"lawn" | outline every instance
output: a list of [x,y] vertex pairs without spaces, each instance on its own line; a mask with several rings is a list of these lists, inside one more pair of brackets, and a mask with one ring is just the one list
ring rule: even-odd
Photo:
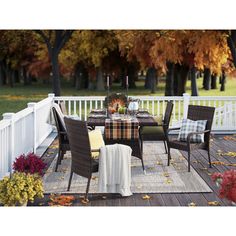
[[[26,107],[28,102],[35,102],[41,100],[47,96],[47,94],[51,92],[51,86],[48,84],[36,83],[30,86],[17,85],[13,88],[10,88],[7,86],[0,87],[0,119],[2,118],[1,115],[6,112],[16,112]],[[202,80],[201,77],[198,81],[199,92],[200,96],[236,96],[236,79],[228,79],[226,85],[226,91],[222,92],[219,91],[219,87],[215,90],[206,91],[201,89],[202,85]],[[71,86],[70,82],[62,81],[62,96],[87,96],[106,95],[106,92],[102,92],[85,90],[77,90]],[[151,94],[150,90],[144,89],[144,81],[136,81],[137,89],[129,89],[129,95],[153,95],[162,96],[164,95],[165,83],[161,81],[158,86],[157,92],[155,94]],[[124,90],[120,89],[119,84],[113,84],[111,91],[118,92],[124,92]],[[187,86],[187,92],[191,94],[190,81],[188,81]]]

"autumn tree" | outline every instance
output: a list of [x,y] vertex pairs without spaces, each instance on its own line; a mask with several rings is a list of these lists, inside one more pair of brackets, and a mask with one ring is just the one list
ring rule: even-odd
[[81,31],[75,31],[71,39],[68,43],[65,48],[62,52],[60,59],[64,61],[71,61],[75,68],[79,64],[80,68],[84,67],[88,70],[90,83],[95,79],[96,89],[101,91],[104,90],[103,62],[104,58],[106,58],[112,52],[117,49],[117,41],[114,35],[113,31],[107,30],[85,30]]
[[20,76],[23,75],[24,84],[28,84],[30,76],[26,73],[27,65],[31,62],[35,52],[37,50],[37,46],[32,31],[26,30],[5,30],[0,32],[0,80],[4,84],[8,83],[12,87],[16,82],[20,82]]
[[73,30],[39,30],[35,31],[41,38],[46,45],[47,47],[48,52],[52,67],[52,72],[53,84],[52,82],[53,88],[53,92],[54,92],[56,96],[60,96],[61,90],[60,81],[59,60],[58,61],[59,54],[66,43],[70,38],[73,32]]
[[127,30],[125,31],[116,31],[116,35],[118,39],[119,44],[119,48],[121,52],[121,55],[126,56],[128,61],[130,62],[137,61],[140,65],[141,70],[147,70],[145,84],[145,88],[150,88],[152,93],[155,93],[158,77],[158,71],[159,67],[154,65],[152,59],[151,60],[150,50],[153,45],[155,38],[159,35],[158,31],[152,30]]

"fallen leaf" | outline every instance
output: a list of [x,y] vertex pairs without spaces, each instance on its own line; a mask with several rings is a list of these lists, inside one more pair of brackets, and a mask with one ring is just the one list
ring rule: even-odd
[[154,170],[156,168],[152,167],[147,167],[148,170]]
[[220,202],[216,201],[209,201],[208,204],[210,206],[220,206]]
[[172,180],[170,179],[168,179],[164,182],[167,184],[171,184],[172,182]]
[[87,204],[89,203],[89,200],[84,198],[84,199],[81,200],[81,203],[86,205]]
[[200,168],[200,170],[207,171],[209,169],[205,167],[204,168]]
[[236,138],[233,136],[224,136],[223,139],[229,141],[229,140],[234,141],[236,141]]
[[52,151],[48,152],[46,153],[48,154],[54,154],[54,152],[50,152]]
[[192,202],[188,204],[188,206],[193,207],[197,206],[198,205],[194,202]]
[[146,194],[147,195],[142,196],[142,199],[145,200],[149,200],[151,197],[150,196]]
[[68,206],[72,205],[73,200],[74,202],[75,197],[71,195],[62,195],[58,194],[58,195],[51,194],[49,198],[52,201],[48,203],[48,205],[53,206]]
[[163,163],[159,161],[157,161],[156,164],[159,165],[163,165]]
[[92,176],[92,180],[95,180],[99,177],[94,176]]
[[165,177],[169,177],[169,173],[168,172],[164,172],[163,175]]

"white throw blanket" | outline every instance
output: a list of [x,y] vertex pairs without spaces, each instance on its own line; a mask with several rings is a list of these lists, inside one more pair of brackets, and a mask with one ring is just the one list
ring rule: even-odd
[[131,157],[132,149],[128,146],[120,144],[115,144],[113,145],[108,145],[101,147],[100,151],[99,164],[99,178],[98,180],[99,192],[104,193],[119,193],[123,196],[129,196],[133,194],[130,189],[131,183]]

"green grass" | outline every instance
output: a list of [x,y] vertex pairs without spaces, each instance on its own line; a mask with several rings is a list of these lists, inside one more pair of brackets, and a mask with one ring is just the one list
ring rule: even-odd
[[[16,112],[26,107],[28,102],[36,102],[46,97],[48,93],[52,92],[51,86],[48,84],[37,83],[30,86],[17,85],[13,88],[10,88],[7,86],[0,87],[0,119],[2,118],[1,115],[6,112]],[[199,91],[200,96],[236,96],[236,79],[228,79],[226,85],[226,91],[222,92],[219,91],[219,84],[217,89],[208,91],[201,89],[202,85],[202,79],[198,79],[198,83]],[[85,90],[77,90],[71,86],[70,82],[62,81],[62,96],[91,96],[106,95],[106,92],[93,91]],[[136,81],[137,89],[129,89],[129,95],[151,95],[164,96],[165,82],[160,82],[157,90],[155,94],[151,94],[150,90],[144,89],[144,81]],[[111,92],[124,92],[124,90],[120,89],[119,84],[114,84],[112,87]],[[191,94],[190,81],[188,81],[187,86],[187,92]]]

